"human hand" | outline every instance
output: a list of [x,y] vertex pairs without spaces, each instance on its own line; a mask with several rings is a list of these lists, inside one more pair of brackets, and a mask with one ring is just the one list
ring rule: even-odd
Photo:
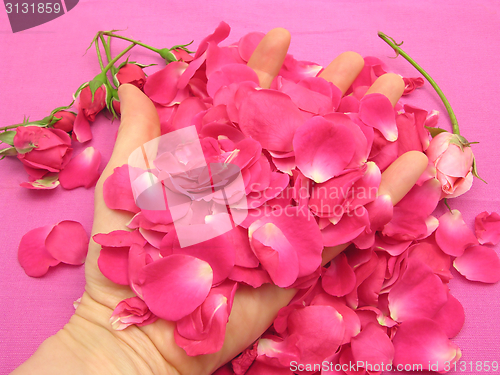
[[[217,353],[193,357],[188,356],[174,341],[174,323],[162,320],[143,327],[132,326],[123,331],[114,331],[109,322],[112,311],[121,300],[134,296],[130,288],[115,284],[102,275],[97,265],[100,250],[100,246],[91,241],[85,267],[86,283],[85,292],[76,312],[64,329],[44,343],[34,357],[17,371],[40,371],[48,365],[65,373],[63,366],[74,360],[71,367],[83,372],[91,369],[92,373],[147,374],[210,374],[223,364],[229,361],[253,342],[270,326],[280,308],[287,305],[296,292],[292,289],[283,289],[267,283],[258,289],[242,285],[237,291],[226,331],[226,336],[223,348]],[[113,154],[96,187],[95,196],[95,211],[92,235],[125,229],[133,214],[109,209],[103,200],[103,183],[115,168],[126,163],[131,152],[150,140],[160,136],[159,120],[153,104],[139,89],[129,85],[122,85],[119,90],[122,118]],[[290,35],[285,29],[274,29],[267,34],[247,64],[258,74],[261,87],[268,88],[280,69],[288,49]],[[427,159],[422,153],[410,152],[400,158],[384,172],[378,194],[389,194],[395,205],[411,188],[427,165]],[[333,83],[344,93],[348,89],[363,67],[363,59],[356,53],[348,52],[339,56],[319,75]],[[404,90],[403,80],[395,74],[385,74],[374,83],[367,93],[380,93],[388,97],[393,105],[398,101]],[[348,244],[324,249],[323,265],[345,248]],[[48,355],[53,361],[46,362]]]

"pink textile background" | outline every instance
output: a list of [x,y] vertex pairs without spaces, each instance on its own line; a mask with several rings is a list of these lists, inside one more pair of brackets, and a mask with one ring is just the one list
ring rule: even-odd
[[[480,174],[487,181],[487,185],[477,180],[469,193],[450,202],[451,206],[462,211],[467,223],[472,226],[474,217],[482,211],[499,211],[500,195],[499,150],[500,132],[497,105],[500,94],[500,74],[498,66],[500,51],[500,3],[496,0],[470,1],[403,1],[399,0],[353,1],[313,0],[306,1],[240,0],[151,0],[145,1],[119,0],[81,0],[75,8],[63,16],[43,25],[13,34],[10,28],[4,6],[0,4],[0,127],[21,122],[25,114],[33,120],[44,118],[54,108],[71,103],[72,94],[80,84],[93,78],[99,71],[94,48],[85,52],[97,30],[122,29],[122,34],[161,48],[194,41],[194,47],[224,19],[232,28],[231,36],[223,44],[236,41],[250,31],[266,31],[279,26],[287,28],[292,34],[291,52],[297,59],[315,61],[325,66],[339,53],[348,50],[378,57],[388,64],[391,71],[410,77],[419,75],[403,58],[391,59],[394,53],[376,34],[379,30],[405,43],[403,47],[436,79],[454,107],[464,137],[481,143],[473,146]],[[28,178],[17,158],[0,160],[0,374],[7,374],[29,357],[43,340],[63,327],[73,312],[72,302],[81,296],[84,286],[84,268],[62,265],[50,270],[45,277],[38,279],[27,277],[17,260],[17,247],[22,236],[31,229],[65,220],[79,220],[90,234],[93,205],[93,191],[81,188],[67,192],[60,187],[52,191],[31,191],[18,186]],[[500,361],[500,284],[488,285],[466,281],[456,271],[450,284],[452,294],[460,300],[465,308],[466,322],[461,332],[453,341],[461,347],[466,367],[460,374],[477,374],[476,361]],[[96,147],[103,155],[102,169],[109,156],[118,125],[100,115],[92,127],[94,139],[86,145]],[[403,100],[429,111],[435,109],[441,112],[440,127],[449,128],[446,110],[429,84]],[[137,48],[132,51],[132,61],[161,63],[151,52]],[[125,45],[117,41],[114,45],[121,50]],[[76,155],[84,148],[76,147]],[[159,68],[145,70],[150,73]]]

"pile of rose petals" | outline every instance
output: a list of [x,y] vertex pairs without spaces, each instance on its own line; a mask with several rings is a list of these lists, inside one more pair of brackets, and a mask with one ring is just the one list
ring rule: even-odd
[[[314,63],[296,60],[289,54],[270,89],[260,89],[256,73],[245,64],[264,34],[250,33],[231,46],[218,46],[229,34],[229,26],[223,23],[201,42],[194,56],[187,55],[146,78],[143,90],[155,104],[160,117],[162,138],[188,128],[197,134],[197,141],[158,146],[147,167],[132,164],[116,168],[104,185],[104,197],[108,207],[133,213],[128,229],[92,237],[102,248],[98,263],[102,273],[116,284],[129,285],[136,295],[119,303],[110,319],[114,329],[150,324],[159,318],[176,322],[175,342],[191,356],[217,352],[222,346],[235,292],[240,284],[259,287],[267,282],[298,291],[289,305],[281,309],[272,326],[251,346],[229,364],[218,370],[218,374],[287,374],[298,372],[329,374],[354,373],[348,364],[358,363],[355,373],[376,373],[405,365],[439,363],[439,373],[460,358],[461,351],[450,339],[457,335],[464,322],[464,310],[448,288],[451,264],[468,280],[494,283],[500,279],[500,261],[492,246],[500,242],[500,214],[483,212],[476,218],[475,233],[467,226],[458,210],[452,210],[438,218],[432,215],[442,197],[461,194],[470,188],[465,177],[453,176],[444,183],[444,171],[435,169],[448,143],[434,143],[427,128],[437,126],[438,114],[398,103],[395,107],[381,94],[364,95],[376,78],[386,72],[380,59],[366,57],[364,69],[344,97],[336,86],[317,76],[322,67]],[[424,152],[432,146],[434,159],[412,190],[394,208],[388,196],[377,196],[382,173],[398,156],[413,150]],[[322,248],[351,242],[349,248],[322,266]],[[405,78],[407,95],[422,84],[421,78]],[[195,240],[187,246],[182,245],[187,232]],[[329,369],[319,367],[325,360],[331,365]],[[48,267],[53,260],[44,252]],[[58,259],[45,244],[49,255]],[[46,228],[36,236],[45,236]]]

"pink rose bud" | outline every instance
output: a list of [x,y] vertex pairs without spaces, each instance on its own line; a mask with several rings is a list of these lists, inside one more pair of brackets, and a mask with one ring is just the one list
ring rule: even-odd
[[426,152],[430,162],[435,165],[437,172],[437,178],[440,182],[442,187],[442,193],[441,198],[452,198],[461,195],[469,190],[472,185],[473,176],[472,172],[474,157],[470,147],[463,137],[446,132],[442,132],[433,138]]
[[50,172],[59,172],[64,168],[71,158],[72,152],[70,136],[65,131],[58,129],[44,128],[36,126],[27,126],[18,128],[14,137],[14,146],[18,152],[17,157],[23,164],[30,177],[33,181],[41,178]]
[[62,110],[62,111],[55,112],[54,117],[58,118],[62,118],[60,120],[56,121],[53,125],[54,128],[62,130],[68,133],[72,131],[73,130],[73,126],[76,116],[75,114],[69,111]]
[[120,68],[116,76],[120,84],[128,83],[134,85],[140,89],[143,90],[144,85],[146,81],[146,77],[143,70],[140,66],[131,63],[127,63]]
[[100,111],[106,107],[106,91],[103,85],[95,90],[93,101],[91,91],[89,86],[84,87],[79,94],[79,112],[81,111],[84,115],[87,120],[92,122],[95,121],[95,117]]

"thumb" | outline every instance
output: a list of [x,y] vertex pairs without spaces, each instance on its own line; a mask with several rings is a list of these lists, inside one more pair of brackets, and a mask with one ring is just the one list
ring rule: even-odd
[[160,136],[160,124],[157,112],[155,107],[151,100],[139,89],[135,85],[123,84],[118,89],[118,94],[120,99],[121,113],[121,121],[112,155],[106,169],[112,173],[113,169],[126,163],[130,154],[137,148],[149,141]]
[[109,224],[114,220],[109,220],[109,216],[113,214],[113,210],[108,209],[105,204],[103,194],[103,185],[107,178],[113,173],[114,169],[128,163],[128,158],[132,152],[147,142],[160,136],[161,135],[158,115],[155,107],[151,100],[139,89],[135,86],[128,84],[122,84],[118,90],[120,100],[121,112],[121,118],[116,141],[113,150],[111,157],[100,178],[96,186],[95,193],[95,202],[94,230],[103,231],[106,226],[106,233],[111,230],[123,228],[111,228]]

